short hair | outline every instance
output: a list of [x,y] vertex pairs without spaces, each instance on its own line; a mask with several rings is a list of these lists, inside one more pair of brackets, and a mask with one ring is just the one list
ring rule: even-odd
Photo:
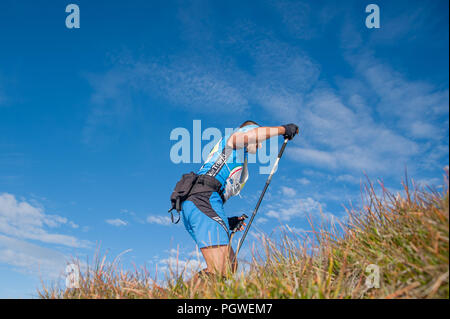
[[240,128],[250,125],[253,125],[262,126],[257,123],[251,120],[248,120],[244,122],[240,125],[239,129]]

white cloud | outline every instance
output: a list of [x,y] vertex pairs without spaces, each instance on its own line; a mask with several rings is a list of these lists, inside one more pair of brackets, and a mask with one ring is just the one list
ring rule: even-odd
[[71,221],[70,222],[69,220],[68,225],[75,229],[78,229],[79,227],[79,225]]
[[298,147],[290,148],[290,156],[301,162],[310,163],[315,163],[315,165],[325,166],[331,168],[336,168],[337,162],[335,156],[331,153],[324,151],[314,149],[310,149]]
[[171,219],[167,216],[163,216],[149,215],[146,220],[148,223],[153,224],[157,224],[167,226],[171,224]]
[[440,186],[443,184],[443,180],[439,178],[424,178],[416,181],[415,182],[416,185],[420,187],[427,187]]
[[282,22],[288,32],[295,38],[306,40],[319,37],[323,35],[323,32],[333,18],[341,14],[343,8],[337,4],[333,3],[321,3],[320,8],[315,7],[312,9],[310,5],[312,2],[304,1],[275,0],[277,1],[269,1],[269,2],[281,16]]
[[303,125],[303,138],[298,142],[304,147],[290,148],[289,156],[298,161],[333,170],[342,169],[353,171],[381,172],[385,173],[397,169],[401,169],[410,158],[419,154],[420,150],[418,143],[386,127],[384,123],[376,123],[366,106],[360,106],[358,110],[346,105],[342,97],[330,89],[312,90],[305,100],[300,121]]
[[[297,46],[282,40],[271,32],[249,20],[231,23],[225,31],[225,36],[217,43],[213,30],[204,30],[214,26],[199,7],[193,6],[190,10],[203,19],[193,19],[188,12],[181,13],[182,21],[190,31],[187,40],[197,45],[207,37],[211,43],[206,46],[207,53],[200,54],[195,49],[182,56],[135,61],[127,59],[103,75],[91,76],[90,80],[95,92],[92,98],[94,106],[86,125],[86,137],[90,136],[95,127],[116,122],[129,112],[134,93],[144,93],[146,97],[160,96],[173,105],[193,109],[197,112],[221,112],[224,116],[238,113],[243,114],[252,107],[260,108],[273,119],[299,123],[302,130],[302,136],[294,141],[298,148],[290,147],[288,154],[292,159],[324,169],[337,171],[391,174],[403,169],[407,164],[418,162],[415,166],[432,167],[449,151],[441,150],[438,160],[435,150],[439,149],[443,139],[448,133],[448,120],[444,123],[435,119],[448,114],[448,90],[439,88],[429,83],[411,80],[375,58],[372,53],[363,52],[361,33],[350,24],[344,24],[341,40],[344,48],[344,57],[353,69],[353,78],[337,78],[334,84],[321,78],[321,65]],[[301,23],[310,24],[305,20],[300,21],[296,18],[303,15],[309,8],[309,4],[285,1],[268,3],[281,15],[281,20],[292,33],[301,38],[304,27]],[[215,45],[244,56],[251,61],[248,68],[241,67],[233,57],[224,56],[214,49]],[[334,15],[323,10],[319,15],[328,16],[327,21]],[[331,12],[338,12],[339,7],[335,6]],[[317,16],[313,11],[306,15]]]
[[106,223],[111,224],[109,225],[120,227],[120,226],[124,226],[128,225],[128,222],[118,218],[116,219],[110,219],[106,220]]
[[309,39],[313,37],[316,32],[312,28],[311,22],[312,18],[312,11],[308,3],[297,1],[274,1],[273,4],[274,6],[281,15],[283,23],[287,28],[296,38],[303,39]]
[[268,222],[269,220],[267,218],[263,217],[258,217],[255,222],[257,224],[264,224]]
[[440,20],[444,18],[444,16],[440,17],[437,13],[439,9],[439,2],[431,2],[425,6],[409,6],[405,7],[401,6],[397,8],[390,8],[394,10],[386,10],[383,14],[383,26],[376,32],[370,34],[371,45],[379,45],[394,44],[400,41],[407,42],[412,41],[417,46],[421,45],[425,34],[429,35],[433,33],[432,29],[439,28]]
[[242,95],[241,88],[237,87],[234,82],[218,70],[213,70],[189,61],[178,61],[169,68],[160,66],[150,74],[153,77],[157,76],[166,83],[162,85],[164,97],[173,102],[174,104],[196,109],[203,112],[212,111],[222,113],[234,112],[241,113],[248,108],[248,104],[247,99]]
[[289,233],[303,235],[308,233],[312,231],[310,231],[306,230],[302,228],[291,226],[290,226],[287,224],[286,224],[282,226],[281,225],[280,229]]
[[[437,124],[429,119],[425,114],[443,114],[443,104],[448,105],[448,92],[432,93],[423,86],[412,84],[409,88],[407,83],[399,80],[400,84],[395,84],[404,92],[400,94],[401,98],[408,97],[407,101],[390,102],[378,107],[394,109],[393,105],[397,106],[405,105],[404,109],[394,111],[390,114],[386,114],[383,122],[376,122],[373,113],[376,108],[370,108],[359,94],[363,93],[354,82],[343,89],[340,95],[330,89],[313,90],[303,102],[300,122],[303,123],[303,139],[297,143],[305,145],[297,148],[290,148],[289,156],[301,162],[332,170],[343,169],[350,171],[357,171],[376,172],[386,174],[400,170],[414,158],[424,162],[435,153],[439,146],[433,140],[439,139],[448,128],[444,128],[446,124]],[[415,140],[418,138],[427,138],[426,142]],[[382,83],[390,83],[386,76]],[[384,101],[388,99],[385,93]]]
[[303,177],[298,179],[297,178],[297,182],[301,184],[302,185],[307,185],[311,183],[312,182],[308,179]]
[[114,68],[103,74],[96,75],[92,74],[87,77],[94,91],[91,98],[92,106],[83,130],[83,141],[88,144],[101,137],[107,138],[101,134],[102,129],[114,127],[118,129],[124,126],[136,110],[133,96],[141,95],[148,99],[157,98],[163,98],[174,106],[203,113],[241,114],[248,109],[248,101],[233,75],[223,71],[224,65],[216,67],[202,63],[191,58],[179,57],[170,61],[163,60],[137,61],[128,61]]
[[[133,96],[141,95],[148,99],[163,98],[175,107],[185,108],[196,112],[220,114],[232,116],[246,114],[252,103],[267,109],[282,109],[283,116],[294,115],[298,112],[291,106],[300,98],[294,93],[310,87],[317,79],[320,72],[319,66],[297,48],[291,46],[267,34],[266,37],[254,38],[255,27],[251,25],[243,27],[239,24],[230,27],[230,41],[220,43],[228,49],[237,52],[245,52],[253,62],[251,72],[246,68],[240,67],[235,60],[219,55],[213,50],[210,54],[194,52],[170,58],[138,59],[123,58],[110,70],[101,75],[90,74],[88,79],[94,91],[92,98],[92,108],[84,129],[84,142],[90,143],[95,135],[101,133],[102,129],[114,127],[119,128],[134,111]],[[195,27],[193,33],[198,31]]]
[[296,193],[295,189],[289,187],[283,186],[281,187],[281,191],[283,195],[288,197],[292,197],[296,195]]
[[205,268],[206,268],[206,264],[203,260],[201,252],[196,245],[196,249],[191,251],[186,254],[182,253],[179,248],[174,250],[173,248],[168,251],[169,257],[164,258],[160,258],[157,256],[154,257],[154,262],[158,263],[158,270],[162,272],[171,271],[180,273],[184,271],[184,275],[188,276]]
[[439,119],[448,114],[449,93],[448,89],[439,89],[426,82],[414,81],[407,80],[403,75],[395,71],[389,66],[378,61],[373,56],[364,56],[359,58],[355,66],[357,70],[378,96],[381,101],[375,106],[382,116],[386,116],[386,123],[395,124],[399,128],[405,130],[406,134],[414,138],[437,139],[442,138],[448,130],[448,123],[442,123]]
[[339,182],[345,182],[353,184],[360,184],[361,180],[361,179],[355,177],[355,176],[347,174],[343,174],[336,177],[336,181]]
[[18,201],[13,194],[4,193],[0,195],[0,232],[7,235],[23,239],[29,239],[36,240],[47,243],[59,244],[72,247],[87,247],[90,242],[83,240],[79,240],[72,236],[54,233],[49,233],[45,228],[56,228],[65,225],[74,227],[74,223],[67,220],[67,218],[56,215],[49,215],[44,213],[43,208],[34,206],[25,201]]
[[299,147],[295,149],[291,147],[288,156],[303,163],[326,169],[389,174],[394,174],[408,165],[411,171],[420,167],[436,167],[448,152],[448,146],[444,149],[440,146],[448,144],[448,112],[449,95],[448,89],[440,89],[430,83],[412,80],[395,71],[388,65],[379,61],[371,53],[355,51],[361,48],[361,40],[358,33],[347,25],[343,39],[351,38],[354,43],[346,46],[347,52],[344,56],[354,68],[355,76],[350,79],[337,78],[338,90],[332,89],[333,84],[319,81],[312,76],[304,78],[317,85],[310,90],[306,89],[295,92],[282,89],[281,99],[271,92],[262,95],[267,102],[267,110],[277,117],[285,115],[284,120],[300,123],[302,130],[301,138],[294,141]]
[[282,221],[289,221],[295,218],[302,218],[308,215],[313,215],[319,214],[322,209],[322,205],[320,203],[309,197],[307,198],[282,198],[274,204],[271,204],[275,207],[266,213],[266,216],[270,217],[275,218]]
[[56,279],[64,274],[65,267],[69,259],[60,252],[23,241],[2,235],[0,235],[0,262],[12,266],[18,271],[39,276],[43,279]]
[[189,259],[185,260],[175,257],[170,257],[159,260],[159,264],[163,266],[158,267],[160,271],[164,272],[169,270],[180,273],[184,271],[185,274],[188,275],[206,268],[206,263],[201,261],[198,259]]

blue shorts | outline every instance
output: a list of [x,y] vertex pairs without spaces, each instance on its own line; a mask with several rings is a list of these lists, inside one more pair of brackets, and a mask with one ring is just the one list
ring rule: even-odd
[[186,229],[200,248],[221,245],[228,245],[229,241],[229,228],[228,219],[225,214],[221,197],[217,192],[205,192],[192,195],[182,204],[182,218]]

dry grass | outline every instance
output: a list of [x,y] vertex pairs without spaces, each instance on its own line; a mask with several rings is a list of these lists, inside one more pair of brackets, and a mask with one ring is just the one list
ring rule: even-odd
[[[377,195],[374,187],[369,181],[363,192],[363,205],[361,209],[349,208],[345,224],[323,222],[318,225],[311,222],[311,232],[295,235],[287,229],[279,240],[263,237],[260,249],[254,252],[246,272],[228,278],[185,283],[186,272],[169,271],[163,288],[157,285],[145,269],[124,271],[117,260],[107,264],[105,257],[95,259],[93,265],[83,272],[78,289],[64,289],[43,286],[38,292],[40,298],[449,298],[449,216],[448,175],[447,171],[442,192],[431,189],[420,189],[414,186],[404,185],[405,196],[390,194],[380,182],[381,195]],[[372,263],[380,268],[380,288],[368,288],[366,281],[369,275],[366,270]]]

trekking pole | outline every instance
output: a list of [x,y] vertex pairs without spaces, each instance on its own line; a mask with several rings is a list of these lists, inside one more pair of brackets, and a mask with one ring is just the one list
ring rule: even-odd
[[260,196],[256,206],[253,212],[246,228],[240,240],[239,240],[235,255],[235,259],[237,259],[237,256],[244,241],[257,212],[264,196],[267,189],[271,181],[272,177],[278,166],[279,161],[282,156],[287,144],[288,140],[287,138],[286,138],[280,150],[276,161],[267,179],[263,190]]

